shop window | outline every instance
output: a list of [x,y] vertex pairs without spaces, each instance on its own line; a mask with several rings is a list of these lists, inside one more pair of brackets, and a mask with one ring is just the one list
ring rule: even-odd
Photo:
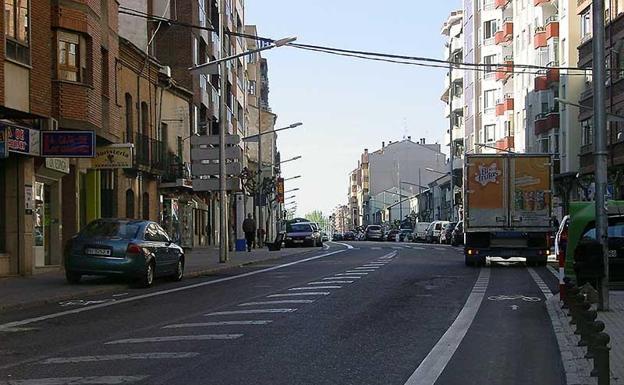
[[102,218],[112,218],[116,217],[115,191],[114,178],[114,174],[112,170],[101,170],[100,174],[101,182],[101,214]]
[[79,82],[84,80],[81,71],[81,39],[79,35],[67,32],[59,31],[58,34],[57,45],[58,49],[57,58],[58,78],[61,80]]
[[30,53],[29,42],[30,28],[29,0],[5,0],[4,5],[5,41],[6,57],[20,62],[26,64],[30,64]]
[[149,194],[148,192],[144,192],[142,196],[142,218],[145,220],[149,220],[150,215],[149,210],[150,212]]
[[135,206],[135,200],[134,193],[132,189],[128,189],[126,192],[126,217],[129,218],[134,218]]

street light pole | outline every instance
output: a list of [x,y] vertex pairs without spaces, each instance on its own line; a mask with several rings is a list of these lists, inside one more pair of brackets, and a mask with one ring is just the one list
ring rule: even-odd
[[451,211],[450,220],[453,221],[455,217],[454,212],[455,203],[454,205],[454,171],[453,167],[454,159],[453,126],[453,99],[454,89],[452,76],[453,70],[453,61],[451,57],[452,53],[451,35],[449,32],[449,40],[448,44],[449,54],[449,123],[449,153],[450,173],[451,177],[450,186],[450,197]]
[[[228,260],[229,246],[229,238],[227,209],[228,211],[227,199],[226,150],[226,131],[228,128],[226,125],[227,121],[226,98],[227,72],[226,61],[222,60],[219,64],[220,80],[220,100],[219,107],[220,115],[219,146],[219,196],[220,200],[219,205],[220,209],[219,242],[219,263],[226,263]],[[226,0],[221,0],[219,10],[220,59],[225,57],[226,53],[225,48],[225,18]]]
[[606,96],[605,77],[605,6],[603,1],[593,1],[592,5],[593,9],[593,87],[594,131],[594,145],[595,199],[596,236],[602,247],[602,258],[604,269],[604,277],[600,280],[599,301],[599,310],[609,311],[609,263],[607,243],[607,236],[608,220],[606,203],[607,183],[607,167],[608,155],[606,141],[606,109],[605,102]]

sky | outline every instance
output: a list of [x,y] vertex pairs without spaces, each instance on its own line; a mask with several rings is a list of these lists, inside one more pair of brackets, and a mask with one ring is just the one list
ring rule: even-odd
[[[286,191],[297,187],[296,197],[298,217],[317,209],[329,216],[338,204],[347,204],[348,174],[355,168],[363,150],[376,151],[383,141],[397,141],[408,135],[415,141],[423,137],[429,142],[441,142],[448,123],[444,116],[444,104],[440,100],[444,85],[445,69],[366,61],[285,47],[263,52],[269,66],[269,104],[278,117],[276,128],[284,127],[296,122],[304,122],[303,126],[281,132],[278,138],[278,147],[283,160],[302,155],[300,160],[286,163],[281,167],[284,178],[301,175],[298,179],[286,181]],[[375,0],[320,0],[316,1],[270,0],[246,0],[245,24],[257,24],[259,35],[275,39],[296,36],[298,43],[328,46],[339,48],[439,58],[443,58],[445,38],[439,32],[450,12],[461,7],[460,0],[445,0],[423,3],[418,0],[395,0],[391,2]]]

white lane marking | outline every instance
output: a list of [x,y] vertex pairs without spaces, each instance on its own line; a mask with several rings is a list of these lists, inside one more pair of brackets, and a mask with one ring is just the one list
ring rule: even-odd
[[49,358],[39,363],[42,364],[62,364],[73,363],[96,362],[104,361],[125,360],[162,359],[175,359],[190,358],[198,356],[200,353],[192,352],[156,352],[152,353],[142,353],[122,354],[104,355],[88,356],[66,357]]
[[398,250],[402,250],[403,248],[404,247],[396,246],[392,246],[392,249]]
[[271,320],[251,320],[247,321],[225,321],[213,322],[193,323],[189,323],[175,324],[164,326],[163,329],[189,328],[198,327],[224,326],[229,326],[252,325],[266,325],[272,322]]
[[362,276],[370,274],[367,272],[358,271],[356,272],[347,271],[346,273],[339,273],[334,275],[337,276],[356,276],[360,275]]
[[[414,372],[409,378],[405,385],[434,384],[452,357],[471,325],[483,300],[484,292],[478,292],[473,288],[464,306],[453,323],[440,339]],[[481,269],[477,282],[489,282],[490,269]]]
[[289,291],[302,291],[309,290],[328,289],[339,289],[343,287],[341,286],[312,286],[308,287],[302,287],[290,288]]
[[542,279],[536,271],[532,268],[527,268],[529,273],[533,279],[544,295],[547,300],[553,296],[552,292],[548,286]]
[[414,246],[413,248],[412,246],[412,249],[417,250],[425,250],[425,248],[423,247]]
[[371,250],[380,250],[383,248],[379,247],[371,247]]
[[547,265],[548,270],[558,279],[560,278],[560,272],[558,271],[550,265]]
[[189,335],[167,336],[140,338],[133,338],[110,341],[105,343],[105,345],[129,344],[146,343],[166,342],[189,341],[212,340],[230,340],[239,338],[243,336],[243,334],[209,334],[207,335]]
[[49,378],[17,380],[0,381],[0,385],[85,385],[89,384],[110,385],[116,385],[140,382],[149,377],[147,376],[92,376],[88,377],[71,377]]
[[348,244],[336,242],[335,241],[331,241],[331,243],[332,243],[343,246],[347,247],[347,249],[353,249],[354,247]]
[[446,251],[446,249],[444,248],[439,247],[435,247],[434,249],[440,251]]
[[364,266],[362,267],[357,267],[353,270],[364,270],[377,269],[380,267],[378,266]]
[[273,294],[266,297],[271,298],[278,298],[282,297],[299,296],[308,296],[325,295],[329,295],[332,293],[328,292],[299,292],[297,293],[293,293]]
[[325,244],[324,246],[323,244],[323,249],[326,250],[330,249],[329,248],[329,245]]
[[303,304],[312,303],[315,301],[313,300],[307,300],[304,299],[300,300],[281,300],[269,301],[251,302],[239,304],[238,306],[246,306],[267,305],[288,304]]
[[297,310],[296,308],[276,308],[274,309],[255,309],[241,310],[227,311],[213,312],[205,314],[205,316],[231,315],[247,314],[251,314],[284,313],[289,313],[293,312]]
[[356,274],[356,275],[372,273],[376,272],[378,270],[358,270],[352,271],[354,270],[350,270],[345,273],[350,274]]
[[354,282],[355,281],[345,280],[339,280],[331,281],[327,280],[329,281],[319,282],[311,282],[307,284],[310,285],[317,285],[336,284],[349,284]]
[[323,278],[323,280],[328,280],[345,279],[359,279],[363,277],[357,276],[350,276],[348,277],[344,276],[342,277],[331,277]]
[[344,252],[345,250],[338,250],[333,252],[325,253],[320,255],[299,260],[288,263],[267,268],[249,272],[234,276],[216,279],[211,281],[203,282],[185,286],[153,292],[146,294],[120,299],[116,301],[87,306],[41,316],[0,324],[0,333],[16,326],[21,326],[47,320],[107,307],[140,300],[197,288],[247,277],[267,272],[281,269],[302,263],[311,261]]

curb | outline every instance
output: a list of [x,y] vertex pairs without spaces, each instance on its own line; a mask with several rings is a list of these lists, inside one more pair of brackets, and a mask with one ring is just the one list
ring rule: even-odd
[[[22,310],[66,300],[74,298],[78,295],[83,296],[91,296],[104,294],[129,287],[125,284],[123,285],[118,285],[102,288],[96,288],[77,294],[77,293],[54,296],[39,300],[32,301],[25,303],[6,305],[0,305],[0,315],[9,311]],[[234,265],[221,266],[205,269],[194,270],[189,272],[185,272],[184,278],[197,278],[208,275],[215,272],[244,267],[264,262],[273,261],[289,257],[301,255],[318,250],[305,250],[300,253],[296,253],[280,256],[270,256],[266,258],[241,263]]]
[[556,337],[563,366],[567,385],[597,385],[597,378],[591,377],[590,374],[592,367],[590,361],[585,358],[585,349],[577,345],[579,339],[570,325],[568,316],[563,311],[560,304],[559,295],[557,294],[546,300],[546,306],[551,320],[554,333]]

